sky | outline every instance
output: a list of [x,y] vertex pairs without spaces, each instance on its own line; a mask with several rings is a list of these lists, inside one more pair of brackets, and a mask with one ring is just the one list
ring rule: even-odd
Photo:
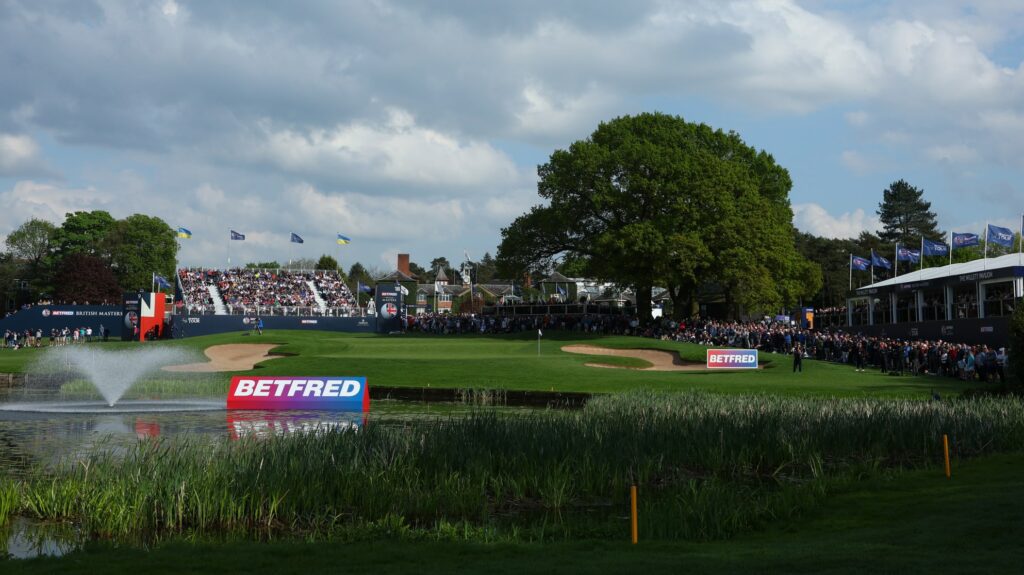
[[[879,228],[876,212],[884,188],[901,178],[924,190],[942,229],[979,232],[987,221],[1018,230],[1024,199],[1024,1],[902,0],[631,1],[551,0],[413,2],[376,0],[306,2],[181,0],[0,0],[0,237],[33,216],[60,223],[69,211],[103,209],[120,218],[140,212],[192,230],[193,239],[180,241],[179,265],[224,267],[230,254],[233,264],[334,254],[346,268],[356,261],[385,272],[394,269],[396,253],[409,253],[421,266],[442,255],[453,262],[497,252],[501,228],[538,202],[536,169],[552,152],[588,136],[601,121],[654,110],[739,133],[748,144],[771,153],[792,174],[794,223],[799,230],[830,237],[848,237]],[[230,229],[246,234],[246,241],[228,241]],[[353,239],[348,246],[335,245],[337,232]],[[288,242],[292,231],[306,239],[302,246]]]

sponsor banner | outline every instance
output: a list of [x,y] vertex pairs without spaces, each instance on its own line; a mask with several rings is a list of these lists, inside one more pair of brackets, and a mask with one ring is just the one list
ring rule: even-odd
[[335,430],[358,429],[365,424],[365,416],[355,413],[339,413],[326,420],[322,415],[305,413],[294,414],[260,411],[229,411],[227,417],[229,437],[234,440],[249,438],[263,438],[296,434],[316,434]]
[[758,366],[758,351],[755,349],[745,349],[741,350],[733,349],[708,349],[706,352],[706,367],[709,369],[756,369]]
[[370,398],[365,377],[324,377],[320,376],[263,378],[236,376],[232,378],[227,401],[227,409],[260,410],[324,410],[369,411]]

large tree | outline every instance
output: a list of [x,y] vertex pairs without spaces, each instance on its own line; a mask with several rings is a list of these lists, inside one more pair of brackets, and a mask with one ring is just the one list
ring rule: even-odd
[[63,258],[55,273],[55,297],[58,302],[85,304],[120,303],[122,290],[110,265],[97,257],[79,253]]
[[820,286],[820,269],[795,252],[788,192],[791,186],[789,175],[769,154],[749,148],[737,134],[687,122],[678,117],[657,113],[622,117],[600,125],[589,139],[573,143],[568,150],[557,150],[539,169],[539,195],[548,203],[536,206],[503,230],[498,260],[501,275],[520,278],[524,272],[553,268],[560,258],[584,260],[587,274],[636,288],[637,310],[642,321],[650,317],[652,287],[657,284],[669,287],[675,304],[692,300],[700,284],[715,283],[729,302],[751,311],[773,310],[816,292]]
[[52,242],[58,259],[72,254],[79,253],[98,257],[109,263],[110,253],[106,250],[109,246],[106,240],[109,233],[117,221],[106,211],[97,210],[88,212],[82,211],[67,214],[64,222],[54,233]]
[[160,218],[138,214],[134,214],[122,220],[115,221],[108,231],[105,238],[105,250],[109,255],[111,265],[122,289],[129,291],[151,287],[154,272],[166,278],[172,278],[175,272],[178,247],[175,230]]
[[920,244],[922,236],[935,240],[942,237],[942,232],[938,229],[935,212],[930,211],[931,203],[923,200],[923,191],[901,179],[892,183],[887,189],[883,190],[883,199],[876,212],[883,226],[883,230],[878,235],[882,241],[891,244],[898,242],[903,245],[915,246]]
[[49,287],[52,241],[56,227],[48,221],[32,218],[10,233],[6,239],[6,246],[20,278],[31,283],[37,291],[44,291]]
[[317,270],[334,271],[338,271],[339,266],[337,260],[333,257],[324,253],[317,262],[315,268]]

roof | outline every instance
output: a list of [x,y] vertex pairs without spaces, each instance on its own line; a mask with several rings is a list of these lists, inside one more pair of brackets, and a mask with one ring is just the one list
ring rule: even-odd
[[436,276],[435,281],[449,281],[449,279],[445,273],[444,270],[443,266],[439,266],[438,268],[438,272]]
[[377,282],[391,281],[408,282],[412,282],[416,281],[415,277],[407,275],[398,270],[394,270],[394,271],[387,275],[382,277],[375,280]]
[[574,281],[568,278],[562,274],[557,271],[555,271],[546,279],[540,283],[574,283]]
[[930,280],[975,273],[985,271],[991,271],[1015,267],[1024,265],[1024,254],[1014,253],[993,258],[979,259],[966,262],[914,271],[858,288],[853,291],[858,291],[866,289],[889,287],[914,282]]

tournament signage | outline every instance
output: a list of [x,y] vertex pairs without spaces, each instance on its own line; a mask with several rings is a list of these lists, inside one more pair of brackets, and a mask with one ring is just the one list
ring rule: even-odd
[[733,349],[708,349],[706,352],[706,367],[709,369],[756,369],[758,366],[758,351],[755,349],[745,349],[741,350]]
[[403,288],[400,284],[384,283],[379,283],[376,288],[374,299],[374,303],[377,320],[377,331],[385,333],[401,331],[405,313],[404,306]]
[[308,410],[369,411],[370,400],[366,377],[323,377],[319,376],[263,378],[236,376],[232,378],[227,401],[227,409],[256,410]]

